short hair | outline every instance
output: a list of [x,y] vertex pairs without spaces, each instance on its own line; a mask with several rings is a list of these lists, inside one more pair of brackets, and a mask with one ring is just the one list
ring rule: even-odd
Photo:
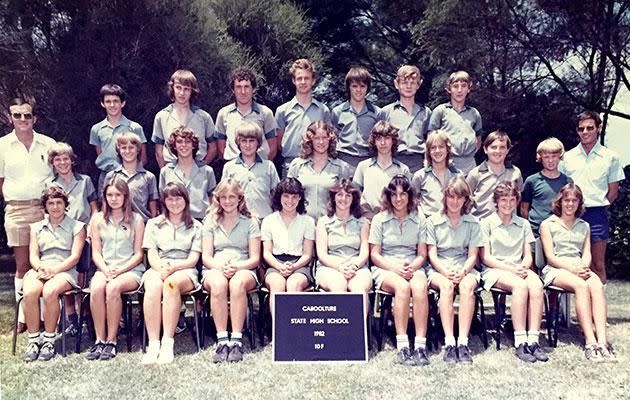
[[313,145],[312,141],[318,130],[323,130],[326,134],[329,140],[328,149],[328,156],[333,159],[337,158],[337,134],[335,129],[332,125],[321,120],[311,123],[302,136],[300,158],[306,159],[312,156],[313,152]]
[[403,65],[397,70],[396,79],[399,82],[409,79],[413,79],[419,82],[423,81],[422,80],[422,76],[420,71],[418,67],[413,65]]
[[308,202],[305,198],[305,192],[301,183],[298,179],[291,177],[285,177],[278,184],[273,192],[272,203],[272,209],[275,211],[281,211],[282,209],[281,198],[284,193],[292,194],[296,194],[300,196],[300,200],[296,209],[299,214],[304,214],[306,211],[306,206]]
[[455,83],[456,82],[464,82],[469,84],[469,86],[472,86],[472,80],[470,75],[468,72],[461,70],[451,73],[449,76],[446,83],[446,87],[449,88],[451,84]]
[[595,121],[596,127],[598,127],[601,125],[602,121],[600,116],[598,112],[588,110],[581,113],[577,116],[577,118],[576,127],[581,122],[585,120],[591,119]]
[[411,213],[417,209],[418,201],[416,193],[409,180],[405,175],[395,175],[390,181],[387,186],[383,188],[381,199],[381,209],[386,211],[393,212],[392,197],[396,192],[399,186],[408,195],[407,212]]
[[132,144],[136,147],[137,151],[137,159],[140,160],[141,158],[142,149],[141,145],[142,145],[140,137],[136,134],[132,132],[126,131],[128,132],[123,132],[117,136],[116,141],[115,149],[118,156],[119,161],[122,162],[122,158],[120,154],[120,149],[118,148],[124,144]]
[[347,178],[343,178],[329,189],[329,197],[327,207],[327,213],[328,217],[332,217],[336,212],[336,206],[335,197],[337,193],[344,191],[352,196],[352,200],[350,208],[350,212],[354,217],[359,218],[362,216],[362,211],[360,206],[361,192],[357,187],[353,185],[352,180]]
[[183,214],[183,220],[187,229],[191,228],[193,224],[193,219],[190,212],[190,201],[189,194],[185,186],[179,182],[170,182],[163,188],[160,199],[164,219],[157,225],[163,225],[170,216],[170,212],[167,207],[165,201],[167,197],[182,197],[185,201],[185,206]]
[[106,95],[111,95],[119,97],[121,102],[126,102],[126,93],[122,87],[117,84],[108,83],[102,86],[99,92],[100,100],[103,103]]
[[251,138],[256,139],[258,143],[258,148],[260,148],[262,144],[263,140],[263,133],[262,128],[258,125],[249,121],[242,121],[235,129],[235,142],[240,151],[240,139]]
[[122,209],[123,209],[123,223],[130,228],[133,221],[133,211],[131,203],[130,192],[127,182],[123,178],[118,175],[116,175],[105,181],[103,186],[102,195],[103,201],[102,210],[105,221],[108,221],[109,217],[111,216],[112,210],[107,201],[107,191],[111,186],[123,194],[124,198]]
[[464,197],[465,199],[464,203],[461,210],[461,215],[467,214],[471,211],[473,203],[471,196],[471,192],[470,188],[465,179],[461,176],[457,176],[450,179],[444,189],[443,206],[443,213],[446,214],[447,212],[447,206],[446,204],[448,195],[453,195],[459,197]]
[[562,142],[558,139],[554,137],[551,137],[546,139],[539,143],[536,150],[536,161],[540,162],[543,154],[559,154],[561,159],[563,157],[565,150]]
[[309,60],[305,58],[301,58],[294,61],[289,69],[291,76],[295,76],[295,74],[296,70],[301,69],[311,72],[314,80],[316,76],[315,65]]
[[50,185],[44,189],[41,195],[40,199],[42,207],[46,210],[46,204],[48,200],[57,198],[62,199],[66,208],[68,207],[69,203],[69,199],[67,194],[64,189],[57,185]]
[[33,96],[21,95],[10,99],[9,104],[7,109],[10,113],[10,107],[12,106],[29,105],[31,108],[31,112],[35,117],[36,113],[36,102]]
[[199,138],[191,128],[180,126],[173,131],[169,137],[167,141],[167,145],[172,154],[176,157],[178,156],[176,146],[176,142],[179,137],[185,140],[190,140],[192,144],[192,157],[195,158],[199,149]]
[[244,192],[237,180],[230,178],[223,180],[221,180],[214,190],[212,197],[212,203],[208,211],[207,219],[216,227],[223,216],[224,211],[220,203],[220,197],[229,192],[235,193],[238,197],[238,212],[246,217],[251,218],[251,214],[247,207]]
[[557,216],[562,216],[562,200],[566,194],[573,193],[578,199],[578,206],[575,213],[576,218],[580,217],[584,214],[585,210],[584,205],[584,200],[582,191],[580,187],[574,183],[567,183],[560,189],[556,197],[552,202],[552,212]]
[[73,165],[75,164],[77,158],[74,152],[72,147],[68,144],[64,142],[57,142],[51,146],[48,151],[48,164],[53,166],[53,162],[55,157],[62,155],[68,155]]
[[493,195],[493,201],[495,206],[498,205],[498,202],[501,197],[514,196],[519,204],[521,196],[520,193],[514,182],[508,181],[503,181],[498,183],[494,190]]
[[345,77],[345,84],[346,90],[349,95],[350,91],[350,85],[353,83],[364,83],[367,87],[367,91],[369,92],[371,88],[371,82],[372,78],[369,72],[366,68],[362,67],[352,67],[347,73]]
[[447,152],[445,160],[447,167],[450,163],[450,160],[452,152],[452,146],[448,135],[445,131],[441,130],[437,130],[430,132],[426,140],[425,145],[424,163],[425,167],[433,166],[433,161],[430,153],[430,149],[436,142],[440,142],[444,144]]
[[368,140],[368,146],[371,152],[376,155],[378,153],[376,145],[376,141],[380,136],[388,137],[392,137],[392,157],[396,154],[398,148],[399,140],[398,129],[393,126],[387,121],[378,121],[373,127],[370,133]]
[[489,147],[492,143],[498,140],[505,140],[508,150],[511,148],[511,141],[507,133],[503,131],[499,130],[497,130],[492,132],[484,139],[483,146],[485,148]]
[[255,90],[256,86],[256,76],[250,68],[246,67],[240,67],[231,71],[229,78],[229,86],[233,91],[235,84],[235,82],[240,81],[249,81],[251,85]]
[[171,76],[167,84],[168,88],[168,94],[170,99],[174,102],[174,86],[176,82],[180,84],[185,85],[191,87],[191,95],[190,99],[191,101],[196,98],[200,91],[199,90],[197,78],[195,76],[192,72],[188,70],[181,69],[174,72]]

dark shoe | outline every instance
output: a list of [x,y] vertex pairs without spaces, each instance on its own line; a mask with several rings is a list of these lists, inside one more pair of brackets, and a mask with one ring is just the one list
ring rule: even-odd
[[468,346],[466,345],[460,345],[457,347],[458,361],[464,364],[472,364],[473,362],[471,352]]
[[537,361],[537,359],[534,355],[529,353],[528,350],[527,345],[523,343],[518,346],[515,351],[515,355],[522,361],[530,363],[533,363]]
[[397,351],[394,362],[398,364],[409,366],[411,366],[415,365],[410,349],[407,347],[405,347]]
[[177,335],[183,333],[185,330],[186,332],[187,327],[185,319],[185,315],[184,313],[180,313],[179,319],[175,330],[175,334]]
[[40,350],[38,360],[41,361],[48,361],[54,357],[56,353],[55,351],[54,344],[53,342],[44,342],[41,347]]
[[31,362],[37,360],[40,352],[40,348],[38,344],[34,342],[32,342],[28,344],[26,349],[22,356],[22,360],[26,362]]
[[445,347],[444,352],[443,360],[448,364],[454,364],[458,362],[458,359],[456,350],[455,346],[450,345]]
[[228,363],[229,362],[239,362],[243,360],[243,350],[241,345],[235,345],[231,347],[230,346],[229,354],[227,358]]
[[598,349],[597,345],[588,345],[590,346],[586,346],[584,350],[586,359],[588,360],[596,363],[600,363],[604,361],[604,360]]
[[535,357],[537,361],[540,361],[545,362],[549,360],[549,357],[545,350],[537,343],[527,345],[528,352]]
[[104,343],[100,342],[93,344],[85,358],[90,361],[99,359],[105,345]]
[[225,362],[228,358],[230,351],[230,347],[226,344],[219,344],[216,349],[216,351],[212,359],[213,363],[220,363]]
[[116,357],[117,352],[117,348],[116,344],[110,343],[106,343],[103,349],[99,359],[102,360],[109,360],[115,357]]
[[412,352],[411,357],[414,363],[414,365],[423,366],[429,365],[430,362],[426,348],[417,348]]

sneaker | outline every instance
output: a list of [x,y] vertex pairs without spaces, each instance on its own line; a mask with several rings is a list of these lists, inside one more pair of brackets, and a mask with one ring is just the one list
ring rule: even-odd
[[586,346],[584,350],[585,356],[587,360],[598,363],[604,362],[602,356],[598,350],[598,349],[597,345],[588,345],[590,346]]
[[172,346],[166,346],[162,345],[157,360],[157,364],[169,364],[173,362],[174,360],[174,354]]
[[239,362],[243,360],[243,350],[241,345],[235,345],[231,347],[230,346],[229,353],[227,360],[229,362]]
[[158,358],[160,350],[160,348],[158,347],[152,348],[148,347],[146,353],[142,356],[141,363],[141,364],[146,365],[154,364],[157,363]]
[[27,346],[25,351],[22,356],[22,360],[26,362],[31,362],[37,360],[40,352],[40,348],[38,344],[34,342],[30,342]]
[[429,365],[430,362],[426,348],[416,348],[418,349],[414,349],[411,355],[411,358],[414,363],[414,365],[423,366]]
[[546,351],[537,343],[532,343],[534,344],[528,344],[527,347],[528,352],[535,357],[537,361],[540,361],[545,362],[549,360],[549,357]]
[[228,358],[230,351],[230,347],[226,344],[219,344],[216,349],[214,356],[212,358],[213,363],[220,363],[225,362]]
[[473,362],[471,352],[468,346],[466,345],[460,345],[457,347],[458,361],[465,364],[472,364]]
[[185,319],[185,315],[184,313],[180,313],[179,319],[177,325],[175,329],[175,334],[177,335],[183,333],[185,330],[186,332],[187,327]]
[[533,363],[537,361],[537,357],[536,357],[532,354],[528,352],[528,349],[526,344],[522,343],[517,347],[515,351],[515,355],[522,361],[530,363]]
[[397,351],[394,362],[398,364],[409,366],[412,366],[416,364],[412,358],[412,355],[411,350],[407,347],[405,347]]
[[457,354],[455,346],[450,345],[445,347],[444,352],[443,360],[448,364],[454,364],[458,362]]
[[113,343],[106,343],[103,348],[99,359],[102,360],[109,360],[117,356],[117,345]]
[[85,358],[88,360],[96,360],[100,358],[102,352],[105,345],[104,343],[100,342],[93,344]]
[[55,350],[53,342],[44,342],[41,347],[40,350],[38,358],[39,361],[48,361],[54,357],[56,353]]
[[76,337],[78,335],[79,331],[78,325],[70,322],[69,321],[64,332],[65,335],[68,335],[72,337]]
[[607,347],[599,346],[598,346],[597,350],[601,357],[602,361],[602,362],[609,363],[614,363],[618,362],[618,361],[615,355],[610,351],[609,351]]

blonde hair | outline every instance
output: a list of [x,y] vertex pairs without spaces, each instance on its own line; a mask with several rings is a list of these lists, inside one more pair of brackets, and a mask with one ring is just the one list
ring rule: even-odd
[[447,152],[445,162],[447,167],[450,163],[451,150],[452,146],[449,138],[446,132],[441,130],[436,130],[429,134],[425,143],[425,148],[424,163],[425,167],[431,166],[433,165],[433,161],[430,154],[430,150],[431,146],[437,142],[442,142],[446,147]]
[[115,148],[119,159],[122,163],[122,159],[120,153],[119,147],[125,144],[132,144],[136,147],[137,151],[137,160],[140,160],[142,151],[142,144],[140,139],[138,135],[132,132],[122,132],[116,139],[116,144]]
[[64,154],[70,156],[73,166],[77,158],[71,146],[64,142],[57,142],[51,146],[48,151],[48,164],[52,166],[55,157],[59,156]]
[[461,70],[460,70],[450,74],[447,80],[446,84],[447,90],[450,86],[450,85],[456,82],[463,82],[468,83],[470,87],[472,84],[472,80],[469,73],[465,71]]
[[248,138],[252,138],[256,139],[258,143],[258,147],[262,146],[263,136],[262,128],[258,125],[248,121],[244,121],[238,125],[235,130],[235,142],[240,151],[240,139]]
[[223,217],[224,211],[220,203],[220,197],[225,195],[230,192],[235,193],[238,197],[238,207],[237,207],[239,214],[243,215],[251,219],[251,214],[247,207],[244,196],[244,193],[238,181],[231,178],[222,180],[216,187],[212,195],[212,204],[208,211],[207,217],[210,222],[211,226],[216,227]]
[[558,139],[554,137],[551,137],[546,139],[539,143],[536,150],[536,161],[541,163],[542,155],[545,154],[559,154],[562,159],[565,150],[562,142]]
[[298,59],[294,61],[289,69],[290,74],[295,77],[295,74],[296,70],[301,69],[312,72],[311,73],[314,80],[316,76],[316,73],[314,65],[310,60],[303,58],[302,59]]
[[416,80],[421,83],[422,77],[419,68],[413,65],[402,65],[398,70],[396,75],[396,79],[399,83],[408,79],[412,79]]
[[460,214],[463,215],[467,214],[471,211],[473,203],[471,197],[471,191],[469,186],[464,178],[460,176],[457,176],[450,179],[444,189],[443,206],[443,213],[446,214],[447,212],[447,198],[449,195],[454,195],[458,197],[464,197],[465,199],[464,203],[462,206]]

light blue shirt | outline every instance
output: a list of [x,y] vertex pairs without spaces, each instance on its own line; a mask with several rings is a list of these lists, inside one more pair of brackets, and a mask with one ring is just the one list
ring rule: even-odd
[[242,114],[238,109],[235,103],[230,104],[220,109],[217,115],[216,122],[216,130],[215,135],[218,140],[225,140],[226,144],[223,156],[224,160],[233,160],[240,152],[235,140],[236,136],[235,129],[245,121],[247,121],[259,126],[264,134],[263,141],[258,151],[258,155],[264,159],[268,159],[270,149],[267,140],[276,137],[276,131],[277,125],[272,111],[266,106],[253,102],[250,110],[246,113]]
[[[132,215],[132,221],[130,225],[126,224],[121,220],[116,224],[110,219],[105,223],[97,225],[95,229],[98,229],[102,247],[102,256],[104,261],[107,266],[121,266],[130,260],[134,255],[135,229],[138,219],[142,218],[139,214],[134,212]],[[144,264],[141,263],[132,269],[133,271],[144,272],[145,268]]]
[[[522,261],[524,256],[523,249],[525,243],[530,244],[536,242],[530,225],[528,221],[520,217],[513,215],[511,220],[507,225],[502,222],[497,213],[493,213],[481,222],[484,245],[489,247],[492,256],[505,263],[512,266],[519,265]],[[482,268],[486,269],[485,264]]]
[[572,228],[568,229],[562,222],[559,217],[554,214],[545,220],[548,224],[550,235],[552,239],[554,255],[557,257],[576,258],[577,259],[581,258],[585,241],[589,231],[589,224],[581,218],[577,218]]
[[338,130],[337,151],[348,155],[357,156],[369,157],[369,149],[368,140],[372,129],[379,119],[380,109],[367,100],[361,111],[356,112],[349,101],[347,101],[333,108],[332,112],[331,121],[332,125]]
[[[331,217],[324,215],[318,220],[323,223],[327,236],[327,244],[328,254],[332,256],[338,257],[346,261],[346,262],[359,255],[361,246],[361,231],[366,219],[363,217],[357,218],[352,215],[345,222],[335,215]],[[324,266],[319,261],[318,266]],[[360,264],[358,267],[362,267]]]
[[52,264],[62,262],[70,257],[75,236],[86,227],[84,223],[75,220],[66,215],[62,221],[55,227],[50,223],[48,214],[43,220],[30,225],[31,231],[35,233],[36,240],[38,244],[41,261]]
[[425,137],[428,130],[429,120],[431,116],[431,111],[428,107],[419,105],[414,103],[412,112],[408,113],[406,109],[401,104],[399,100],[382,108],[379,118],[388,122],[398,130],[399,140],[398,155],[424,154],[425,150]]
[[90,221],[91,211],[90,202],[97,200],[96,192],[93,184],[89,176],[74,173],[71,182],[67,183],[61,176],[55,175],[51,180],[47,182],[46,186],[55,185],[61,187],[68,196],[68,206],[65,213],[70,217],[86,224]]
[[249,240],[261,236],[258,220],[239,214],[239,218],[235,226],[229,232],[225,230],[224,226],[220,223],[216,225],[207,218],[203,224],[203,236],[212,238],[213,247],[214,251],[213,258],[222,261],[241,261],[249,259]]
[[473,204],[472,214],[481,220],[497,210],[493,200],[494,191],[496,187],[500,182],[507,181],[512,182],[516,187],[519,192],[523,189],[523,178],[520,170],[518,167],[506,162],[502,171],[498,175],[490,170],[486,160],[467,174],[466,181],[470,187]]
[[157,249],[159,258],[170,260],[182,260],[187,258],[192,250],[201,254],[202,224],[193,218],[193,224],[188,230],[183,222],[175,226],[166,218],[162,214],[160,216],[150,219],[147,223],[143,240],[143,248],[148,249]]
[[294,158],[300,156],[302,137],[311,123],[322,120],[329,124],[331,119],[329,107],[313,98],[311,103],[306,109],[298,103],[295,97],[288,102],[281,105],[277,108],[275,116],[279,130],[283,132],[282,143],[282,155],[286,158]]
[[139,163],[135,173],[131,175],[121,166],[108,173],[105,178],[105,182],[117,175],[125,180],[129,188],[131,200],[132,209],[141,215],[146,222],[151,216],[148,206],[149,201],[154,200],[158,200],[160,196],[157,187],[155,175],[142,167]]
[[357,166],[353,179],[353,184],[362,190],[361,205],[366,205],[375,210],[380,209],[382,191],[389,183],[393,177],[400,174],[406,176],[409,180],[411,177],[410,169],[404,164],[393,158],[392,163],[386,166],[382,166],[378,163],[376,157],[371,158],[360,162]]
[[417,257],[417,246],[421,243],[425,243],[426,222],[424,216],[420,215],[416,212],[408,214],[401,223],[393,214],[388,211],[382,211],[375,215],[371,222],[369,237],[369,243],[381,246],[381,256],[388,258],[393,258],[405,261],[410,262]]
[[458,268],[463,268],[468,256],[469,247],[483,247],[483,238],[479,221],[472,215],[466,214],[461,217],[455,229],[452,228],[448,218],[443,214],[435,214],[429,217],[427,223],[427,231],[426,241],[427,245],[434,245],[437,249],[437,256],[446,262]]
[[285,254],[300,257],[303,253],[303,245],[304,239],[315,240],[315,227],[313,219],[309,215],[299,214],[286,226],[278,210],[268,216],[262,221],[261,228],[261,241],[272,241],[273,245],[272,254],[279,255]]
[[415,190],[419,197],[419,206],[425,216],[443,212],[443,207],[444,189],[449,180],[457,176],[462,176],[462,172],[452,165],[445,169],[443,181],[438,177],[430,166],[419,170],[412,177],[411,185]]
[[173,162],[166,165],[160,170],[159,185],[160,190],[163,191],[166,185],[171,182],[182,183],[188,191],[190,202],[190,210],[192,217],[200,220],[204,218],[210,205],[209,199],[216,185],[213,169],[207,165],[198,166],[193,163],[189,178],[187,177],[177,163]]
[[92,126],[90,133],[89,144],[100,147],[101,152],[97,157],[95,161],[96,166],[100,171],[108,172],[119,166],[120,164],[116,150],[116,141],[118,136],[123,133],[128,132],[136,134],[139,138],[141,143],[147,142],[142,126],[135,122],[128,119],[123,114],[117,126],[112,126],[106,118]]

